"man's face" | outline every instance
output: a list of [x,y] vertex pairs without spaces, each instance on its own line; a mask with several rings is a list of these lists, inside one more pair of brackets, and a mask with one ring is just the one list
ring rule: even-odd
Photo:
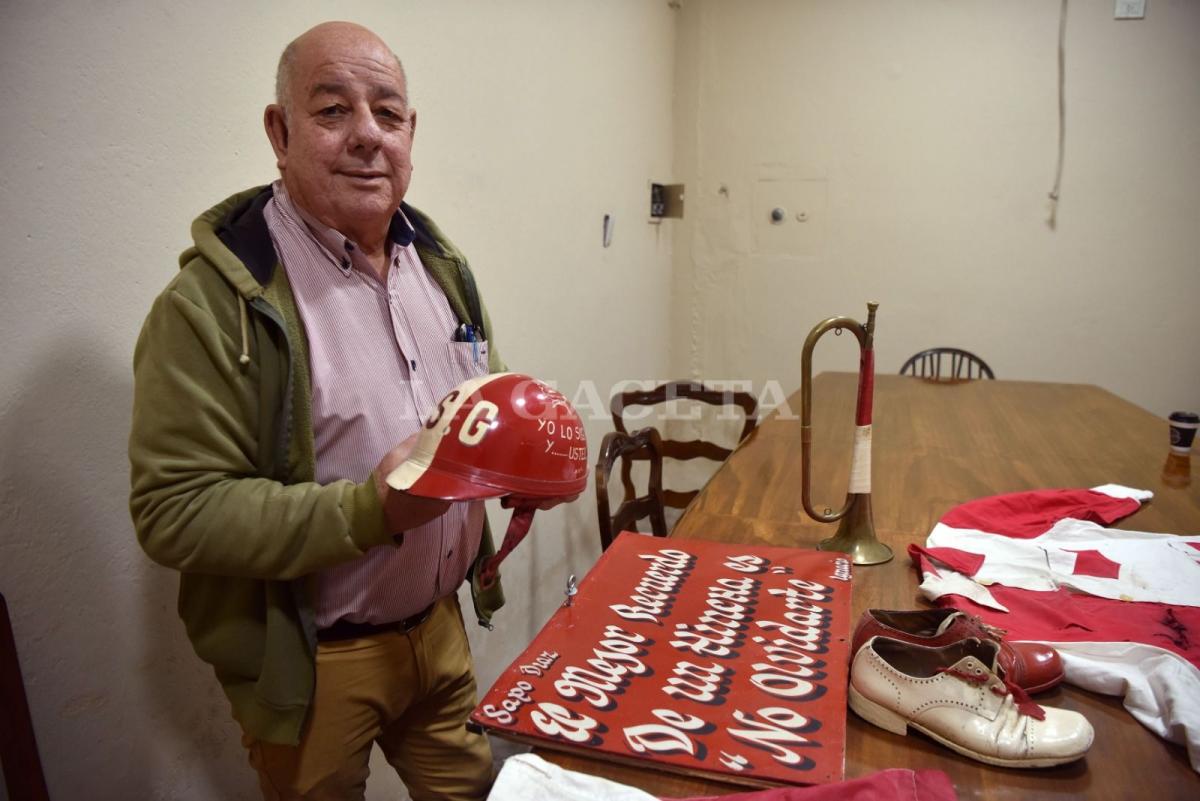
[[304,44],[294,62],[286,114],[267,109],[267,126],[286,187],[294,202],[315,218],[364,245],[383,235],[391,217],[405,196],[411,177],[411,150],[417,115],[408,105],[405,79],[390,50],[366,31],[335,31]]

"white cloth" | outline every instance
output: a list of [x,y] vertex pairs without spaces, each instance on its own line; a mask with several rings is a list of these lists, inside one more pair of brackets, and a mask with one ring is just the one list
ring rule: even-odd
[[[981,586],[996,584],[1036,591],[1051,591],[1064,587],[1100,597],[1126,601],[1147,601],[1200,607],[1200,537],[1107,528],[1093,521],[1068,517],[1054,521],[1043,533],[1031,538],[1015,538],[1007,531],[1003,513],[989,516],[989,531],[939,521],[926,541],[927,548],[949,548],[983,557],[982,565],[970,575]],[[1151,492],[1111,484],[1091,489],[1095,493],[1140,503],[1153,497]],[[971,597],[985,605],[1004,610],[985,591]],[[935,583],[922,589],[933,599],[940,594]],[[1054,515],[1053,507],[1047,507],[1047,515]],[[954,591],[967,595],[961,587]]]
[[506,760],[488,797],[488,801],[659,801],[656,797],[638,789],[605,779],[564,769],[530,753],[512,756]]
[[[1100,597],[1129,601],[1147,601],[1200,607],[1200,548],[1200,537],[1183,537],[1172,534],[1109,529],[1090,521],[1063,519],[1042,534],[1032,539],[1011,539],[986,531],[955,528],[938,523],[926,541],[929,548],[947,547],[984,556],[983,564],[971,577],[980,585],[996,584],[1037,591],[1050,591],[1065,587]],[[1110,569],[1115,575],[1090,575],[1080,561],[1084,555]]]
[[1122,697],[1124,706],[1136,720],[1164,739],[1185,745],[1192,768],[1200,773],[1200,669],[1171,651],[1140,643],[1082,642],[1050,642],[1063,659],[1066,682],[1096,693]]

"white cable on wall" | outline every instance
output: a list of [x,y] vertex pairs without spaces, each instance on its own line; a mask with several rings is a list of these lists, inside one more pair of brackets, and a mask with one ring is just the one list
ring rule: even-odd
[[1057,162],[1054,186],[1049,194],[1050,202],[1050,209],[1047,223],[1052,230],[1056,229],[1056,221],[1063,167],[1065,143],[1065,34],[1068,0],[1061,0],[1058,48],[1058,104],[1059,108],[1058,123],[1058,145]]

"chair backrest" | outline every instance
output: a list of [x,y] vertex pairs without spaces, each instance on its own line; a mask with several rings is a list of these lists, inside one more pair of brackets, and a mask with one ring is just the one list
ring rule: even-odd
[[47,801],[49,797],[42,769],[16,650],[16,646],[6,601],[0,593],[0,759],[8,797],[14,800]]
[[995,379],[993,371],[984,361],[974,354],[958,348],[938,347],[922,351],[909,358],[900,369],[901,374],[948,382],[981,379]]
[[[614,395],[609,403],[615,429],[620,432],[627,432],[623,415],[626,408],[640,406],[653,406],[681,399],[694,401],[716,407],[740,407],[745,420],[736,442],[744,440],[757,425],[757,400],[751,393],[711,389],[699,382],[681,381],[665,383],[650,390],[635,390]],[[685,461],[701,458],[722,462],[732,453],[732,449],[701,439],[683,441],[662,438],[664,458]],[[664,489],[665,506],[682,510],[697,496],[700,490],[680,491]],[[622,467],[622,478],[627,496],[634,492],[629,476],[630,466],[628,462]]]
[[[595,482],[601,546],[604,551],[611,545],[614,535],[625,530],[637,531],[637,520],[649,518],[653,536],[665,537],[667,533],[663,503],[662,474],[662,442],[655,428],[644,428],[632,434],[612,431],[603,438],[595,471]],[[649,474],[647,492],[640,496],[633,496],[632,492],[627,493],[614,514],[610,514],[609,481],[614,464],[619,459],[627,466],[635,456],[649,461]]]

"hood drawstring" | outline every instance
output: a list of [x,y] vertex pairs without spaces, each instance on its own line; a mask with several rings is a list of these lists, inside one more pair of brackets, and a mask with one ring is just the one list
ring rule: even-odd
[[249,330],[248,309],[246,301],[242,295],[238,293],[238,299],[240,315],[240,321],[241,341],[242,351],[238,361],[242,365],[248,365],[251,361],[249,353]]

